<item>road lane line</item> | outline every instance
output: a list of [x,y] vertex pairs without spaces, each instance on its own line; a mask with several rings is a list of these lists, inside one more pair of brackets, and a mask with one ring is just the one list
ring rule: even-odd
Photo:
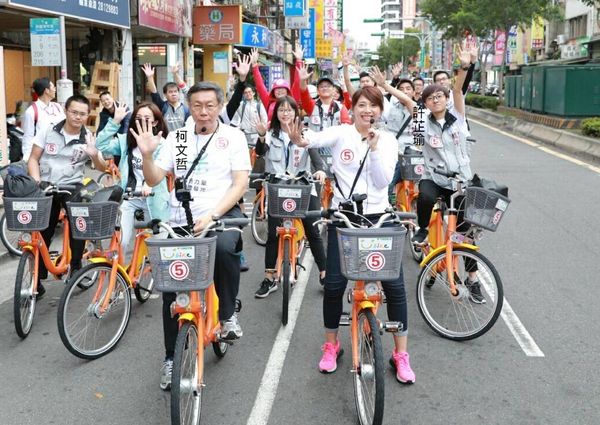
[[289,303],[288,322],[287,326],[281,326],[276,337],[275,341],[266,366],[252,411],[246,425],[267,425],[277,392],[278,385],[288,349],[292,338],[297,319],[303,299],[314,261],[311,254],[308,250],[304,255],[303,264],[305,268],[295,286]]
[[531,141],[522,137],[516,136],[507,132],[498,129],[475,119],[469,118],[469,120],[477,124],[489,129],[493,131],[511,138],[528,145],[536,148],[544,152],[559,158],[570,162],[588,169],[599,174],[600,174],[600,167],[595,166],[562,153],[556,151],[552,149],[547,147]]
[[505,297],[501,314],[502,318],[513,335],[527,356],[532,357],[545,357],[544,353],[540,349],[522,323],[506,299]]

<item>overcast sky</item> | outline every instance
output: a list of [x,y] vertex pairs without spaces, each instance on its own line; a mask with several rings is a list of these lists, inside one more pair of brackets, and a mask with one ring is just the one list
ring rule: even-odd
[[381,31],[381,24],[377,23],[363,23],[363,19],[370,18],[381,18],[380,0],[344,0],[344,28],[349,29],[352,37],[357,41],[364,41],[368,42],[372,50],[376,49],[380,37],[371,37],[371,33]]

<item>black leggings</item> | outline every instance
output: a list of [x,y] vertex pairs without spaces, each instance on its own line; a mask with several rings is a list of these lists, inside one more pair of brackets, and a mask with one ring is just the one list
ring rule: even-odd
[[[324,245],[318,227],[313,225],[318,220],[315,218],[304,218],[302,221],[305,233],[307,237],[312,254],[320,272],[326,269],[326,261]],[[268,238],[266,243],[265,260],[265,270],[275,270],[278,251],[278,237],[276,231],[276,227],[281,225],[281,219],[268,216]],[[320,210],[320,200],[315,196],[310,196],[309,210]]]
[[[450,201],[450,196],[455,192],[450,189],[443,188],[434,183],[432,180],[421,180],[419,183],[419,195],[417,201],[417,206],[418,224],[420,228],[427,229],[431,218],[433,206],[434,206],[438,198],[442,198],[449,207]],[[464,221],[463,217],[464,213],[463,209],[459,208],[464,197],[460,196],[455,201],[455,206],[458,209],[457,230],[461,232],[465,232],[469,230],[470,225]]]
[[[323,313],[324,325],[327,330],[337,330],[339,326],[339,321],[342,313],[344,293],[347,285],[347,280],[341,273],[336,226],[328,225],[327,265],[326,274],[324,281]],[[406,294],[403,278],[402,268],[398,280],[381,282],[387,301],[387,310],[389,321],[400,321],[403,326],[402,331],[395,335],[400,336],[406,336],[408,333],[408,320]]]

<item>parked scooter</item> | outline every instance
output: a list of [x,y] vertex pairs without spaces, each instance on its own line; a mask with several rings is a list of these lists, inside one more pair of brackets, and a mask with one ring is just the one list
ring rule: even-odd
[[13,114],[8,114],[6,117],[7,133],[8,137],[9,159],[10,163],[21,161],[23,157],[22,148],[22,141],[24,133],[23,131],[17,124],[16,116]]

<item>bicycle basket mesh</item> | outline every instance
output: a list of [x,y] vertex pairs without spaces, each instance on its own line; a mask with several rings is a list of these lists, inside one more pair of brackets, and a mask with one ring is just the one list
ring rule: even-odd
[[407,232],[404,227],[400,227],[373,229],[355,229],[341,228],[337,229],[338,247],[341,264],[341,272],[344,277],[350,280],[383,281],[399,279],[400,274],[405,236]]
[[153,237],[146,240],[149,252],[149,257],[156,290],[162,292],[198,291],[206,289],[213,281],[217,236],[203,238],[164,239]]
[[6,218],[6,225],[9,231],[38,231],[45,230],[48,226],[53,197],[48,195],[47,197],[25,198],[3,198]]
[[268,214],[273,217],[280,218],[305,218],[309,206],[310,196],[312,185],[294,185],[274,183],[267,183],[268,197]]
[[424,171],[424,165],[425,161],[423,156],[418,154],[405,154],[400,157],[401,173],[402,180],[416,181],[420,180]]
[[508,198],[493,191],[478,187],[468,187],[466,190],[464,220],[471,224],[492,231],[496,230],[510,202]]
[[68,211],[70,229],[74,239],[81,240],[95,240],[108,239],[112,237],[115,231],[116,224],[119,207],[118,202],[109,201],[104,202],[90,203],[82,203],[68,202],[66,203]]

